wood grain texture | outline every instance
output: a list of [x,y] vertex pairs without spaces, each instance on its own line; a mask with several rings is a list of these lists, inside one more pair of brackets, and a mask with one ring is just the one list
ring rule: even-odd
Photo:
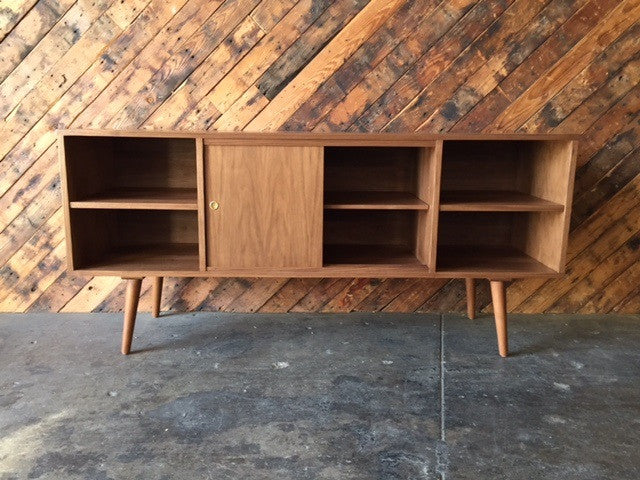
[[[65,247],[55,142],[57,128],[112,128],[406,132],[510,132],[583,134],[576,156],[577,173],[567,253],[567,274],[561,278],[514,281],[507,288],[508,311],[603,312],[639,313],[640,194],[640,9],[636,0],[530,0],[380,1],[244,0],[236,2],[193,0],[72,1],[32,0],[11,3],[0,15],[0,299],[1,311],[122,311],[123,285],[114,279],[78,277],[65,272]],[[465,311],[464,287],[461,281],[367,278],[362,279],[165,279],[164,308],[248,311]],[[490,294],[484,282],[478,282],[477,311],[490,309]],[[563,252],[540,253],[553,264]],[[202,251],[186,260],[204,266]]]
[[476,284],[474,278],[465,278],[466,299],[467,305],[467,315],[469,319],[475,319],[476,309],[475,305],[476,289]]
[[492,297],[492,301],[495,318],[496,331],[497,335],[499,353],[501,357],[506,357],[508,354],[508,336],[507,325],[506,308],[505,289],[504,282],[491,280],[490,285]]
[[205,201],[207,205],[206,222],[207,267],[213,269],[247,269],[249,273],[252,268],[313,268],[322,266],[322,212],[323,154],[320,147],[236,146],[205,146]]

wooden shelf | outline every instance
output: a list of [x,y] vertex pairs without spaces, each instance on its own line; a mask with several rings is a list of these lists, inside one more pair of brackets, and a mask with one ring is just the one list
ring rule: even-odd
[[88,264],[80,269],[98,272],[132,272],[141,271],[161,271],[172,272],[199,271],[198,244],[164,244],[162,245],[151,245],[124,247],[108,252],[99,260]]
[[325,196],[324,208],[334,210],[428,210],[429,206],[424,202],[411,193],[405,192],[383,191],[362,191],[360,192],[327,192]]
[[438,247],[437,253],[436,268],[437,273],[459,277],[463,276],[478,277],[495,275],[507,277],[546,276],[558,275],[555,271],[517,249],[507,246],[448,246],[444,245]]
[[143,189],[121,189],[113,190],[92,196],[83,200],[70,202],[71,208],[95,209],[121,209],[134,210],[138,209],[161,210],[197,210],[197,192],[195,188],[169,188],[163,189],[145,188]]
[[562,212],[564,209],[563,205],[545,200],[531,195],[515,191],[479,190],[461,190],[459,191],[444,191],[441,193],[440,206],[440,211],[477,211],[498,212],[503,211],[508,212],[512,211],[531,212],[539,211]]

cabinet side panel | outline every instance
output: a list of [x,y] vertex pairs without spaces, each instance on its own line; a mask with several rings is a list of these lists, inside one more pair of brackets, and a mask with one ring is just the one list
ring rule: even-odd
[[530,190],[532,195],[563,205],[563,212],[540,212],[530,214],[527,221],[517,222],[514,226],[514,244],[525,251],[529,255],[557,272],[563,272],[566,254],[566,248],[570,218],[576,157],[576,141],[546,141],[537,142],[531,153],[530,164]]
[[529,190],[532,195],[540,198],[567,206],[571,199],[569,191],[573,182],[572,165],[574,161],[574,141],[534,141],[530,160],[531,174]]
[[64,217],[65,238],[66,246],[66,257],[68,269],[73,270],[74,268],[73,253],[73,248],[70,222],[69,189],[67,174],[67,166],[65,154],[65,138],[62,133],[58,133],[57,142],[59,164],[60,168],[61,190],[62,198],[61,198]]
[[562,253],[562,235],[564,223],[564,212],[531,212],[526,214],[515,215],[512,227],[512,245],[546,266],[557,272],[560,272]]
[[430,271],[435,271],[436,265],[437,237],[438,224],[442,155],[442,141],[437,141],[433,148],[421,148],[417,171],[417,196],[430,206],[426,212],[420,212],[417,221],[415,254],[419,261],[428,266]]
[[199,270],[203,271],[206,270],[206,215],[205,188],[204,158],[203,139],[199,137],[195,139],[196,145],[196,183],[197,183],[198,231],[199,263]]
[[562,244],[560,258],[560,264],[558,270],[560,273],[564,273],[566,266],[566,254],[567,250],[572,208],[576,166],[578,150],[578,141],[575,140],[567,142],[569,146],[568,150],[564,153],[568,158],[567,177],[567,185],[564,202],[565,208],[563,214],[563,221]]
[[323,147],[281,146],[222,146],[212,145],[205,148],[206,202],[217,202],[217,209],[207,208],[207,260],[210,268],[236,268],[247,269],[248,276],[252,268],[303,268],[322,266],[322,215]]

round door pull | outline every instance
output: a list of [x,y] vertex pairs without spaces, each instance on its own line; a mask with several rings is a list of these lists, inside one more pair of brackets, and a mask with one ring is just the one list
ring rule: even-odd
[[212,201],[209,203],[209,207],[213,210],[217,210],[219,209],[219,205],[218,202],[214,201]]

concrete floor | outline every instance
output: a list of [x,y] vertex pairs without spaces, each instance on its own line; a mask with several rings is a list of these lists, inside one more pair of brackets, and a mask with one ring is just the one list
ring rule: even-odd
[[130,357],[119,355],[121,315],[0,315],[0,479],[393,479],[434,478],[459,479],[638,479],[640,474],[640,317],[511,316],[510,321],[511,358],[498,358],[492,318],[486,317],[473,321],[457,316],[421,315],[259,315],[201,314],[169,315],[156,319],[140,314]]

